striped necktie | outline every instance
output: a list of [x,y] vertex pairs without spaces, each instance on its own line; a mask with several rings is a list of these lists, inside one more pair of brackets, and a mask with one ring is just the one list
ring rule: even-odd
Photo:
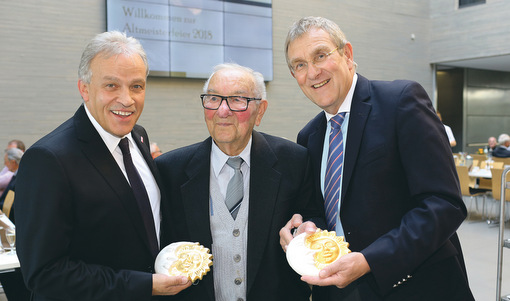
[[331,128],[329,140],[329,152],[327,162],[327,170],[326,168],[324,191],[326,220],[329,231],[335,231],[338,212],[339,195],[341,180],[344,148],[343,143],[343,137],[341,127],[345,117],[345,111],[344,113],[340,113],[331,118],[330,122],[331,124]]
[[241,157],[232,157],[227,160],[227,165],[234,169],[234,174],[228,184],[227,188],[225,201],[226,205],[234,220],[235,220],[238,212],[241,205],[242,200],[244,196],[243,181],[243,176],[240,169],[241,165],[243,161]]

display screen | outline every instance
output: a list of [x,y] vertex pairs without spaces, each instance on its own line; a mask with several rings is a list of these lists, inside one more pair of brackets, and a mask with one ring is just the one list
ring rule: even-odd
[[148,56],[151,76],[161,76],[195,78],[207,78],[215,65],[226,62],[232,62],[249,67],[263,74],[266,81],[273,80],[272,33],[272,0],[256,0],[252,1],[234,0],[107,0],[107,30],[118,30],[136,38],[141,42]]

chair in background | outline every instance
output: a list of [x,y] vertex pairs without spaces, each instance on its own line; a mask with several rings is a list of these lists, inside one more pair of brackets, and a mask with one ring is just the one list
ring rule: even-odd
[[477,212],[478,211],[478,207],[477,196],[483,196],[482,211],[482,219],[485,214],[485,209],[486,193],[491,189],[472,188],[473,185],[469,176],[467,166],[456,166],[457,171],[462,195],[470,197],[470,204],[468,208],[468,219],[471,214],[471,208],[474,199]]
[[475,167],[479,167],[479,160],[475,159],[473,159],[472,164],[470,168],[471,169],[473,169]]
[[487,160],[487,156],[484,154],[470,154],[470,155],[473,159],[474,160],[478,160],[480,162]]
[[503,166],[506,165],[510,165],[510,158],[506,158],[492,157],[492,159],[496,162],[503,162]]
[[[494,203],[498,203],[501,199],[501,181],[503,170],[502,168],[493,168],[492,170],[491,168],[492,178],[492,196],[494,200]],[[499,222],[499,218],[496,220],[492,220],[488,217],[487,222],[489,224],[496,224]],[[506,191],[505,195],[505,199],[506,201],[510,201],[510,191]],[[510,177],[508,174],[506,180],[506,181],[510,181]],[[492,205],[491,208],[493,207]]]
[[[490,167],[491,169],[494,168],[502,169],[504,165],[504,162],[500,161],[495,161],[495,160],[490,163]],[[482,161],[480,164],[480,168],[483,169],[485,169],[487,166],[487,161]]]
[[494,161],[492,164],[492,168],[501,169],[503,169],[504,163],[505,162],[499,161]]
[[2,212],[8,217],[9,217],[12,207],[14,201],[15,193],[13,190],[9,190],[6,195],[2,209]]

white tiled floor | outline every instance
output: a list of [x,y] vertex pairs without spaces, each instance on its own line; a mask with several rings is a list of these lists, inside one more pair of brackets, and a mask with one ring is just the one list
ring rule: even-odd
[[[499,225],[488,225],[488,223],[473,211],[471,218],[463,223],[458,231],[464,254],[468,276],[471,288],[476,300],[483,301],[490,300],[498,300],[496,291],[497,281],[498,253]],[[510,294],[510,250],[506,248],[503,249],[501,292],[503,296]],[[504,238],[510,238],[510,223],[506,221],[504,234]],[[499,212],[499,202],[493,207],[491,215],[496,216],[495,212]],[[489,207],[494,201],[488,200]]]

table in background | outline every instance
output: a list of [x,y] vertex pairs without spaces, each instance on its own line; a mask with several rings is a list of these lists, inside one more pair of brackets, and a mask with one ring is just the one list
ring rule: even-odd
[[7,249],[6,252],[2,254],[0,254],[0,273],[13,271],[15,268],[19,268],[20,264],[17,255],[9,255]]

